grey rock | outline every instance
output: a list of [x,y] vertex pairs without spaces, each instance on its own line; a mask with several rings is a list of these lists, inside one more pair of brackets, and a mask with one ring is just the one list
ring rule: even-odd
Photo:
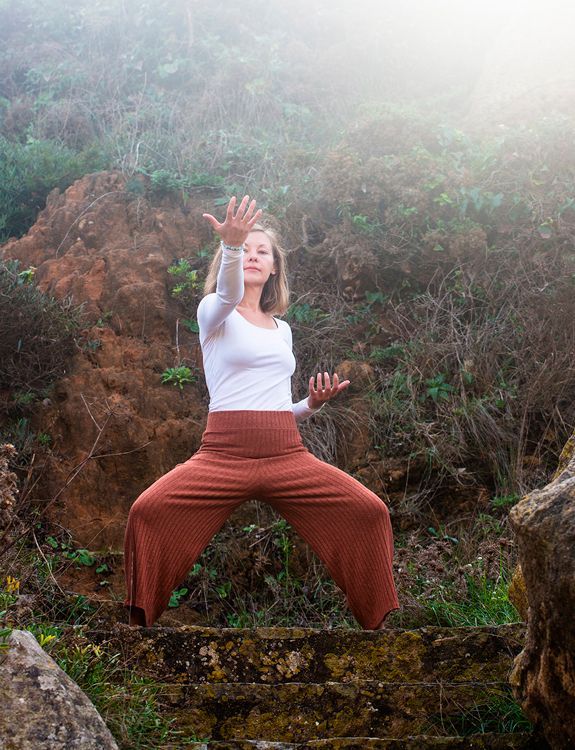
[[0,723],[0,750],[106,750],[119,750],[115,740],[91,702],[75,683],[40,646],[34,636],[28,631],[14,630],[10,636],[8,651],[0,653],[0,690],[1,700]]

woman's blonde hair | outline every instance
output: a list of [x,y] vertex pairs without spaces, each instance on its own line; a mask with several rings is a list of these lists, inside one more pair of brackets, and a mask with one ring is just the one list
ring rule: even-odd
[[[287,277],[286,251],[281,247],[277,232],[260,224],[254,224],[250,232],[260,231],[266,234],[271,243],[275,267],[275,273],[270,276],[263,288],[259,306],[263,312],[281,315],[286,312],[289,305],[289,287]],[[204,296],[216,291],[217,278],[221,262],[222,250],[220,245],[211,262],[204,285]]]

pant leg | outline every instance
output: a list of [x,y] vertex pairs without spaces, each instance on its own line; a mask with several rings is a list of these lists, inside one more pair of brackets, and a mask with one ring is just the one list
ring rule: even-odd
[[139,607],[145,611],[146,625],[151,626],[167,607],[173,590],[184,578],[207,545],[233,511],[250,496],[250,480],[253,475],[250,460],[201,451],[159,479],[139,496],[130,509],[125,535],[125,571],[127,595],[124,604],[129,607]]
[[344,592],[353,615],[365,629],[376,628],[389,612],[399,607],[393,576],[393,539],[388,508],[382,500],[356,480],[339,469],[323,462],[304,450],[296,454],[266,461],[264,466],[265,488],[262,498],[278,511],[311,547],[325,564],[336,583]]

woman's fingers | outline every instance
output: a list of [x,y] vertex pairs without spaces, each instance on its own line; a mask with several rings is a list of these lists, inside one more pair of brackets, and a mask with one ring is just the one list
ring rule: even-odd
[[250,203],[245,214],[244,215],[242,221],[245,223],[249,222],[252,217],[253,213],[255,209],[256,203],[255,199],[250,202]]
[[247,232],[255,224],[262,214],[262,210],[259,209],[254,213],[256,206],[256,200],[253,198],[250,204],[249,200],[249,196],[245,195],[236,210],[237,199],[236,196],[232,196],[228,204],[226,211],[226,215],[223,223],[218,222],[217,219],[210,214],[204,213],[203,217],[210,222],[214,229],[218,232],[222,227],[240,229]]
[[210,214],[204,213],[202,216],[209,222],[215,231],[219,231],[222,225],[217,220],[214,216]]
[[233,212],[236,202],[236,197],[232,196],[228,204],[226,212],[226,217],[225,221],[227,222],[233,220]]
[[350,380],[345,380],[340,383],[339,381],[339,377],[337,373],[334,374],[333,385],[334,389],[338,392],[344,389],[350,384]]
[[256,202],[254,198],[250,203],[249,195],[245,195],[236,210],[237,199],[236,196],[232,196],[229,201],[226,211],[226,215],[223,223],[218,222],[217,219],[210,214],[205,213],[203,216],[211,225],[214,230],[220,235],[225,244],[236,246],[242,246],[253,226],[258,220],[262,214],[261,208],[256,211]]
[[310,377],[309,386],[310,393],[317,401],[326,401],[333,397],[346,388],[350,384],[350,380],[339,381],[339,376],[335,373],[331,382],[329,372],[325,372]]
[[[245,195],[242,200],[237,210],[236,214],[232,217],[234,221],[243,221],[244,215],[245,210],[249,200],[249,196]],[[231,200],[235,200],[235,196],[234,198]]]
[[245,224],[247,229],[251,229],[251,227],[255,224],[262,214],[262,210],[259,209],[254,213],[256,206],[256,201],[254,198],[249,205],[246,212],[241,220]]
[[250,220],[248,223],[248,228],[251,229],[255,223],[257,223],[258,220],[262,214],[263,213],[261,209],[258,209],[255,214]]

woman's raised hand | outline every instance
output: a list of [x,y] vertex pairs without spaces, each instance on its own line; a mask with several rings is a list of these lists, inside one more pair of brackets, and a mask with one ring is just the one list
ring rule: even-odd
[[249,197],[247,194],[242,200],[234,216],[234,210],[236,206],[236,198],[234,195],[230,200],[227,209],[225,219],[223,223],[218,222],[216,218],[210,214],[204,213],[203,216],[212,226],[215,231],[220,235],[224,243],[233,247],[238,247],[242,246],[253,226],[260,217],[262,213],[261,209],[255,211],[256,201],[252,200],[248,207]]
[[340,383],[336,372],[333,377],[333,382],[330,381],[329,372],[324,372],[322,381],[322,374],[318,372],[317,379],[312,375],[309,382],[309,389],[308,404],[310,408],[315,409],[320,407],[327,401],[335,397],[340,392],[344,390],[350,383],[349,379]]

